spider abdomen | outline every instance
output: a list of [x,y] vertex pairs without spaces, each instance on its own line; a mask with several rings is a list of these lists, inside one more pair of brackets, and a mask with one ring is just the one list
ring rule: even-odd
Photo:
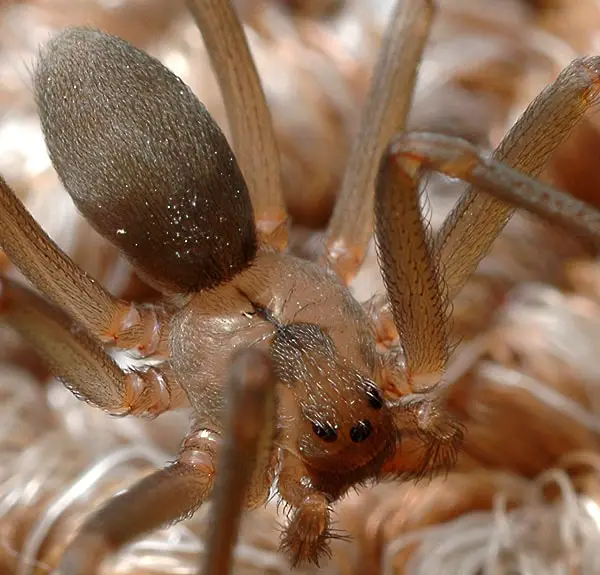
[[45,138],[54,167],[77,207],[102,235],[121,248],[149,282],[163,291],[188,292],[218,285],[245,268],[257,252],[253,211],[246,185],[234,156],[223,134],[206,109],[183,82],[155,59],[120,39],[92,29],[73,28],[53,38],[42,53],[35,75],[35,89]]

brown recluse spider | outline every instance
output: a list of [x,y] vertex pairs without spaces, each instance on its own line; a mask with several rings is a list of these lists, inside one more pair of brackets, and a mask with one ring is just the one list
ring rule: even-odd
[[[60,379],[79,397],[114,415],[156,416],[167,410],[191,405],[195,416],[176,460],[92,512],[67,548],[59,568],[62,573],[93,573],[104,556],[144,533],[193,513],[209,497],[216,481],[217,527],[208,548],[205,572],[227,573],[241,509],[264,504],[274,483],[289,519],[280,542],[294,564],[317,560],[329,552],[328,539],[343,536],[331,530],[331,506],[351,488],[386,477],[408,478],[431,474],[452,466],[463,434],[445,407],[444,375],[450,354],[450,304],[517,207],[523,207],[596,242],[600,237],[600,213],[535,179],[553,151],[599,96],[600,57],[578,58],[534,100],[489,160],[464,141],[437,135],[403,132],[419,63],[434,11],[431,0],[400,1],[386,32],[367,104],[318,264],[287,253],[287,228],[277,152],[269,114],[241,26],[227,1],[191,0],[187,2],[202,32],[226,102],[235,156],[218,126],[185,84],[155,59],[117,38],[92,29],[70,28],[54,37],[41,52],[33,83],[51,162],[77,207],[101,234],[120,248],[146,282],[163,294],[156,304],[119,301],[76,266],[45,234],[2,179],[0,183],[0,247],[42,296],[2,278],[0,308],[1,317],[33,343]],[[374,310],[355,301],[347,286],[360,267],[373,230],[373,212],[378,252],[399,344],[377,352],[378,316],[388,304]],[[461,198],[435,238],[421,212],[419,183],[426,170],[436,170],[476,185]],[[145,367],[122,369],[109,353],[113,348],[147,360]]]

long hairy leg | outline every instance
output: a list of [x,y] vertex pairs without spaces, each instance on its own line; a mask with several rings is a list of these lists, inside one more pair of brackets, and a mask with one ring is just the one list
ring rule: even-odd
[[173,384],[168,374],[168,369],[158,366],[140,370],[124,371],[106,352],[101,344],[65,313],[34,292],[6,278],[0,278],[0,319],[17,331],[32,345],[51,370],[54,376],[62,380],[76,396],[114,415],[142,415],[151,418],[169,409],[183,393],[179,386]]
[[[519,170],[525,174],[534,177],[541,172],[553,152],[587,111],[597,104],[600,98],[600,57],[586,57],[574,61],[532,102],[493,154],[493,159]],[[477,188],[471,188],[458,202],[437,234],[436,245],[440,265],[444,270],[450,301],[459,292],[497,236],[509,220],[517,206],[497,195],[481,194]]]
[[160,333],[160,311],[152,306],[136,306],[115,298],[97,282],[83,271],[52,241],[18,199],[6,182],[0,176],[0,245],[11,261],[32,284],[54,303],[62,308],[88,331],[99,339],[127,349],[135,348],[142,357],[155,353],[159,347]]
[[206,500],[213,487],[218,452],[219,438],[214,434],[196,430],[186,437],[176,462],[147,476],[124,492],[110,499],[102,506],[94,511],[84,522],[62,556],[58,571],[62,575],[87,575],[97,572],[104,558],[145,533],[182,519],[191,514]]
[[232,134],[234,151],[249,189],[255,214],[258,233],[262,240],[280,249],[284,248],[287,243],[287,213],[282,188],[279,155],[271,117],[256,68],[242,27],[231,5],[229,0],[187,0],[187,4],[201,32],[220,86]]
[[327,230],[324,259],[348,283],[357,272],[364,258],[373,229],[374,185],[378,166],[372,159],[381,157],[393,134],[404,129],[412,98],[417,72],[434,14],[433,2],[429,0],[403,0],[398,2],[385,34],[359,129],[348,162],[339,196]]

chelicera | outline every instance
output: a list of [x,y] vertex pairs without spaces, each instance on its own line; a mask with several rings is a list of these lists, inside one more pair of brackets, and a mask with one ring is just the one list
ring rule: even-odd
[[[123,251],[143,279],[163,296],[153,304],[120,301],[82,271],[48,238],[4,181],[0,179],[0,246],[42,296],[4,278],[1,283],[0,316],[35,345],[56,374],[81,398],[112,414],[154,417],[167,410],[192,406],[194,417],[177,460],[107,502],[85,521],[61,561],[64,573],[92,573],[103,556],[145,532],[193,513],[211,494],[216,483],[216,528],[209,548],[207,573],[226,572],[240,509],[264,504],[274,483],[289,516],[280,543],[294,564],[318,560],[330,549],[332,505],[350,489],[386,477],[407,479],[447,469],[453,464],[463,433],[445,407],[445,374],[451,354],[450,303],[518,205],[596,241],[600,222],[597,211],[534,179],[554,149],[598,97],[599,57],[576,60],[534,101],[489,160],[464,141],[438,135],[404,132],[417,70],[434,11],[431,0],[400,1],[387,30],[358,135],[318,261],[303,260],[287,251],[288,223],[281,189],[278,156],[268,111],[243,33],[228,1],[189,0],[189,6],[203,34],[227,105],[235,154],[211,116],[184,83],[153,58],[116,37],[88,28],[67,29],[51,40],[41,53],[34,82],[41,121],[52,163],[77,207],[99,232]],[[476,185],[460,200],[434,238],[420,207],[420,180],[426,170],[436,170]],[[359,269],[373,232],[373,226],[388,297],[363,305],[354,299],[348,285]],[[110,355],[116,349],[147,361],[142,367],[123,369]],[[377,346],[392,325],[397,334],[393,345]]]

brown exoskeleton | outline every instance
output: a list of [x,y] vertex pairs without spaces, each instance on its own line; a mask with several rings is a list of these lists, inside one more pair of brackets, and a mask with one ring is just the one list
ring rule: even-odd
[[[97,230],[124,252],[145,280],[164,295],[157,304],[134,304],[116,299],[73,264],[42,231],[5,182],[0,179],[0,247],[48,301],[7,280],[1,280],[1,317],[31,340],[56,373],[79,397],[115,415],[156,416],[167,410],[191,405],[195,417],[175,462],[149,476],[93,513],[74,539],[61,564],[63,573],[92,573],[102,556],[141,534],[192,513],[211,494],[217,471],[225,493],[246,489],[245,506],[262,505],[274,483],[291,516],[281,541],[294,563],[317,561],[329,549],[331,505],[351,488],[387,475],[407,478],[451,467],[463,433],[445,411],[443,378],[450,354],[449,304],[509,218],[516,203],[596,240],[600,218],[594,210],[497,162],[505,161],[534,176],[560,141],[598,96],[599,57],[577,60],[535,100],[495,153],[495,160],[486,160],[464,141],[417,132],[397,135],[385,153],[390,138],[404,127],[418,65],[433,14],[430,0],[406,0],[398,5],[387,32],[360,130],[328,232],[321,264],[299,259],[286,251],[287,231],[277,157],[269,115],[244,37],[228,1],[192,0],[188,1],[210,51],[228,109],[236,156],[212,118],[183,82],[154,59],[117,38],[89,29],[69,29],[51,40],[42,53],[35,74],[35,89],[43,130],[54,167],[78,208]],[[439,235],[433,240],[420,208],[419,183],[424,169],[434,169],[473,183],[488,193],[469,191],[453,210]],[[352,297],[347,284],[359,268],[372,233],[372,213],[389,304],[366,309]],[[250,391],[246,427],[230,419],[225,391],[228,374],[234,388]],[[120,349],[147,361],[143,367],[121,368],[106,350]],[[383,329],[398,334],[400,343],[381,353],[375,344]],[[229,435],[226,463],[217,466],[223,435]],[[213,555],[222,559],[229,551],[213,541]],[[232,518],[236,511],[220,498],[222,509]]]

